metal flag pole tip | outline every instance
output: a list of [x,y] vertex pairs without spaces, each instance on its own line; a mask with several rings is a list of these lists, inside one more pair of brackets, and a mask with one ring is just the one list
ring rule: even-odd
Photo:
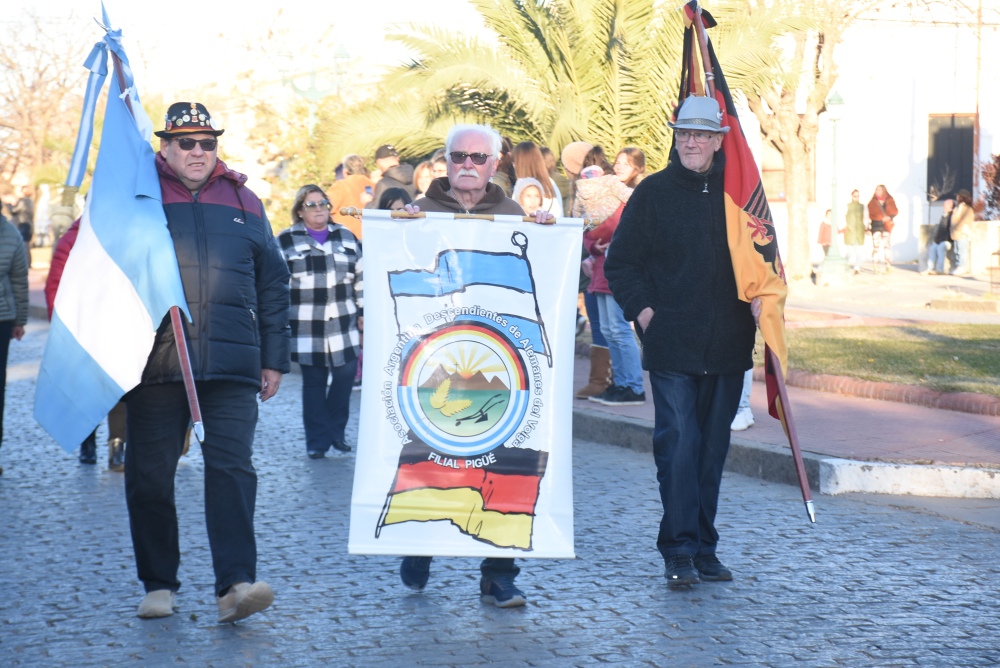
[[807,511],[807,513],[810,519],[811,523],[815,523],[816,522],[813,502],[814,501],[810,500],[805,502],[805,506]]
[[[205,432],[203,422],[197,421],[192,424],[193,431],[200,445],[204,443]],[[811,513],[811,507],[810,509],[810,515]]]

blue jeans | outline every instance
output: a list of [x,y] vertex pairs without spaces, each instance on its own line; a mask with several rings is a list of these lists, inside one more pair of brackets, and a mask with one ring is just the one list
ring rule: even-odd
[[928,245],[927,269],[932,270],[940,274],[944,272],[945,259],[948,248],[948,242],[943,242],[937,243],[933,242]]
[[650,371],[650,377],[655,411],[653,441],[654,454],[663,512],[656,546],[665,559],[678,555],[696,556],[714,554],[718,540],[718,534],[714,526],[723,469],[730,444],[730,426],[736,414],[745,374],[696,376],[670,372]]
[[969,249],[970,243],[968,239],[954,239],[953,244],[954,262],[951,268],[951,273],[956,274],[964,274],[969,273],[970,269],[969,262],[970,262]]
[[514,558],[503,558],[493,557],[483,559],[480,565],[481,575],[485,577],[493,577],[503,575],[509,575],[514,578],[519,574],[520,569],[515,563]]
[[615,385],[629,388],[637,394],[643,392],[641,356],[633,331],[622,310],[611,294],[597,293],[598,309],[600,313],[600,324],[604,337],[607,341],[611,359]]
[[344,442],[346,426],[349,418],[349,405],[358,363],[356,359],[343,365],[331,368],[324,366],[302,365],[302,402],[307,451],[327,452],[334,441]]
[[601,322],[596,293],[584,292],[585,309],[590,322],[592,334],[592,344],[600,347],[607,348],[608,344],[601,330]]
[[[140,385],[126,395],[128,444],[125,462],[125,492],[138,576],[147,592],[163,589],[175,591],[181,586],[177,578],[180,555],[174,488],[175,475],[190,417],[184,384],[177,382],[152,385]],[[257,390],[251,384],[223,381],[203,381],[196,384],[205,430],[205,441],[201,446],[204,462],[205,517],[215,576],[216,594],[236,583],[255,581],[257,556],[254,531],[254,516],[257,486],[257,476],[251,460],[254,435],[258,415]]]

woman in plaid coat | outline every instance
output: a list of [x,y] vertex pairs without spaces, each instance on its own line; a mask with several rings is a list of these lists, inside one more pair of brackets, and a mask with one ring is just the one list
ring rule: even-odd
[[331,446],[345,453],[352,449],[345,441],[345,430],[349,414],[349,403],[358,362],[363,324],[362,250],[360,241],[347,228],[331,221],[329,199],[321,188],[310,184],[299,189],[292,207],[292,226],[278,234],[279,245],[291,272],[291,299],[292,361],[299,363],[302,370],[302,402],[307,454],[311,459],[323,458]]

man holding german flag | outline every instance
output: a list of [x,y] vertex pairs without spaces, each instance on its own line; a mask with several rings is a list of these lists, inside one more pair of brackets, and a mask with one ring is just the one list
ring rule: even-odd
[[[701,49],[696,45],[693,24],[686,30],[680,106],[672,123],[674,142],[668,167],[640,182],[625,209],[609,248],[605,270],[613,296],[643,338],[643,368],[649,371],[655,410],[653,445],[663,512],[656,546],[665,560],[665,577],[670,588],[732,579],[732,574],[715,555],[719,535],[714,524],[722,475],[730,441],[730,425],[737,411],[745,371],[751,368],[756,325],[778,364],[768,364],[770,372],[780,374],[785,365],[783,310],[787,289],[766,198],[720,70],[702,27]],[[713,21],[692,2],[686,7],[690,24]],[[769,395],[773,416],[784,418],[781,400]],[[704,70],[709,85],[702,85],[699,64]]]

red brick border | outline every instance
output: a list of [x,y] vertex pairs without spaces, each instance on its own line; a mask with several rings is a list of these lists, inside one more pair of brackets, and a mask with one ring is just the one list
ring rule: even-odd
[[[833,393],[890,401],[969,413],[993,416],[1000,416],[1000,399],[991,396],[968,392],[956,393],[945,393],[918,386],[869,381],[848,377],[823,374],[815,374],[791,369],[786,376],[786,384],[793,386]],[[754,370],[754,380],[764,381],[763,369],[757,366]]]

